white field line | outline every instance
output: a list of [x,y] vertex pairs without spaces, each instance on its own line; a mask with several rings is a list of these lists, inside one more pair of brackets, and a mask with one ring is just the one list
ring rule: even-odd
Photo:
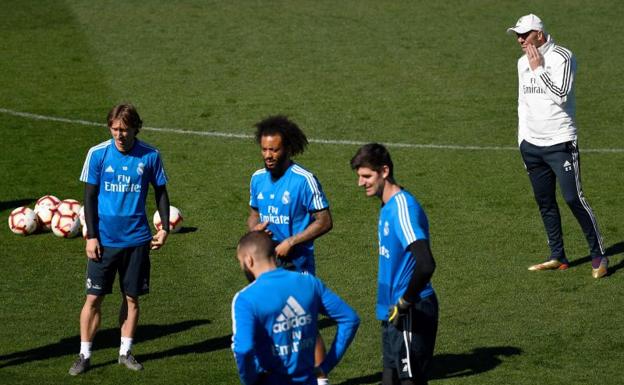
[[[422,144],[402,143],[386,142],[383,144],[389,147],[402,148],[430,149],[453,150],[486,151],[517,151],[518,147],[490,146],[456,145],[442,144]],[[3,108],[0,108],[0,113],[24,118],[34,120],[49,121],[100,127],[106,127],[106,124],[83,120],[42,115],[25,112],[21,112]],[[245,139],[250,139],[254,136],[246,134],[238,134],[209,131],[197,131],[185,129],[174,128],[142,127],[143,130],[169,133],[200,136]],[[341,145],[360,146],[370,142],[347,140],[315,139],[309,139],[309,142],[322,144]],[[581,152],[604,153],[624,153],[624,149],[620,148],[598,148],[596,149],[582,149]]]

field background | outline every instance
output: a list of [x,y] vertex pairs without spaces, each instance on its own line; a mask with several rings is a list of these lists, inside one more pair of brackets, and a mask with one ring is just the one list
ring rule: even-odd
[[[257,146],[248,138],[144,130],[139,137],[161,149],[170,181],[170,199],[186,216],[184,233],[171,236],[165,248],[152,254],[152,294],[144,298],[135,354],[147,370],[135,374],[117,366],[117,293],[105,300],[102,325],[94,345],[93,370],[71,380],[66,373],[78,350],[78,316],[84,297],[85,248],[82,239],[61,240],[48,233],[18,238],[5,226],[11,209],[48,194],[82,200],[82,185],[78,179],[87,149],[109,137],[105,128],[75,121],[103,123],[109,107],[123,100],[136,104],[146,126],[238,135],[251,135],[253,123],[270,114],[286,113],[303,127],[309,138],[333,143],[313,142],[298,161],[319,176],[332,206],[335,229],[317,242],[317,274],[357,309],[363,321],[347,357],[331,374],[332,384],[377,384],[381,367],[379,325],[373,316],[376,285],[376,221],[378,201],[365,198],[347,164],[358,146],[335,141],[370,141],[414,145],[449,145],[445,148],[391,145],[397,180],[419,198],[430,218],[433,250],[438,266],[433,281],[440,300],[441,315],[432,384],[622,384],[623,331],[624,223],[622,216],[623,120],[624,50],[621,28],[624,5],[618,1],[446,1],[442,2],[316,1],[10,1],[0,1],[0,224],[0,382],[7,384],[238,384],[230,348],[230,298],[246,283],[234,259],[234,245],[246,226],[249,176],[262,164]],[[566,247],[573,267],[565,272],[528,273],[526,267],[546,257],[545,234],[516,145],[516,62],[521,49],[504,30],[529,11],[541,16],[556,40],[576,53],[579,65],[576,90],[585,193],[596,214],[612,257],[609,278],[593,281],[584,237],[568,209],[562,206]],[[323,328],[326,341],[331,341],[334,327]]]

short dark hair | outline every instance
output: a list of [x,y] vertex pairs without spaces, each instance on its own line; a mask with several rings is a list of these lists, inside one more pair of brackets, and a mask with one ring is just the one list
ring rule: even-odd
[[273,116],[270,116],[255,124],[256,129],[255,138],[257,143],[260,144],[263,136],[279,134],[282,138],[283,144],[288,154],[292,156],[303,153],[308,143],[307,138],[303,132],[296,123],[293,122],[283,115],[277,115]]
[[127,128],[133,128],[137,129],[137,133],[141,128],[143,123],[134,105],[127,103],[123,103],[117,105],[110,110],[107,117],[107,122],[109,129],[112,125],[113,121],[117,120],[121,120]]
[[269,235],[264,231],[251,231],[241,237],[238,243],[238,249],[250,249],[253,253],[255,257],[262,259],[269,260],[273,258],[275,253],[274,243]]
[[351,160],[350,163],[353,170],[363,167],[367,167],[377,172],[382,170],[383,166],[387,166],[389,169],[388,181],[392,183],[396,183],[393,174],[393,163],[389,152],[382,144],[376,143],[369,143],[359,148],[358,150]]

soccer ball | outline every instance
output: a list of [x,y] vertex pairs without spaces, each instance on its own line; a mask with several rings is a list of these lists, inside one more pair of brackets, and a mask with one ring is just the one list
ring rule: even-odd
[[60,202],[56,208],[57,212],[58,212],[64,215],[70,215],[72,212],[77,215],[81,212],[80,211],[81,205],[80,204],[77,200],[71,199],[65,199],[61,201]]
[[[170,227],[170,232],[175,233],[179,232],[182,227],[183,217],[179,209],[173,206],[170,206],[170,213],[169,217]],[[162,230],[162,225],[160,215],[158,209],[154,214],[153,219],[154,226],[158,230]]]
[[39,208],[44,207],[48,207],[52,209],[55,209],[61,201],[60,199],[55,196],[51,195],[45,195],[37,200],[34,209],[35,213]]
[[11,212],[8,219],[8,223],[9,227],[13,233],[23,235],[28,235],[33,233],[37,228],[37,217],[33,210],[27,207],[18,207]]
[[48,206],[43,205],[35,208],[34,212],[36,215],[39,224],[39,228],[43,231],[51,231],[51,222],[53,217],[56,210],[54,207]]
[[57,210],[54,215],[52,219],[51,226],[52,231],[56,236],[66,238],[71,238],[77,236],[80,231],[80,221],[79,217],[77,213],[71,210],[68,212],[64,212]]

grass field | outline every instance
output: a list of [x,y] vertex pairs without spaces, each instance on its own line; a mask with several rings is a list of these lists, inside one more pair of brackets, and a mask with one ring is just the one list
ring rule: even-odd
[[[418,197],[430,217],[433,250],[438,266],[433,282],[440,301],[440,322],[432,384],[622,384],[624,228],[621,203],[624,160],[623,113],[624,41],[619,30],[624,7],[620,1],[458,1],[432,2],[322,1],[258,2],[154,1],[131,4],[123,1],[25,1],[0,1],[0,51],[0,224],[0,384],[238,384],[230,349],[230,302],[245,280],[233,258],[236,241],[246,229],[249,175],[262,165],[258,149],[250,137],[255,122],[270,114],[285,113],[299,123],[313,142],[298,161],[317,175],[330,199],[335,229],[317,241],[317,274],[357,310],[363,323],[346,357],[331,375],[332,384],[377,384],[381,367],[379,324],[373,317],[376,286],[376,223],[378,201],[365,199],[347,162],[359,146],[348,141],[391,143],[397,180]],[[107,129],[83,122],[103,123],[109,107],[123,100],[136,104],[146,126],[193,132],[143,130],[139,137],[161,149],[169,178],[170,201],[185,213],[185,232],[171,236],[165,248],[152,254],[152,293],[144,298],[135,354],[147,370],[133,374],[115,364],[119,340],[116,324],[118,294],[105,300],[102,326],[94,344],[93,370],[74,379],[66,373],[79,348],[78,314],[83,303],[86,259],[82,239],[61,240],[48,233],[18,238],[5,226],[11,209],[48,194],[82,200],[83,185],[77,180],[88,148],[108,138]],[[586,243],[569,209],[562,207],[567,252],[573,263],[567,272],[528,273],[526,267],[546,256],[545,234],[516,145],[516,62],[521,50],[504,30],[529,11],[541,16],[556,40],[576,53],[579,65],[576,89],[585,193],[598,218],[611,258],[610,276],[598,281],[592,279]],[[334,327],[323,328],[326,342],[331,340]],[[151,195],[148,211],[155,211]]]

